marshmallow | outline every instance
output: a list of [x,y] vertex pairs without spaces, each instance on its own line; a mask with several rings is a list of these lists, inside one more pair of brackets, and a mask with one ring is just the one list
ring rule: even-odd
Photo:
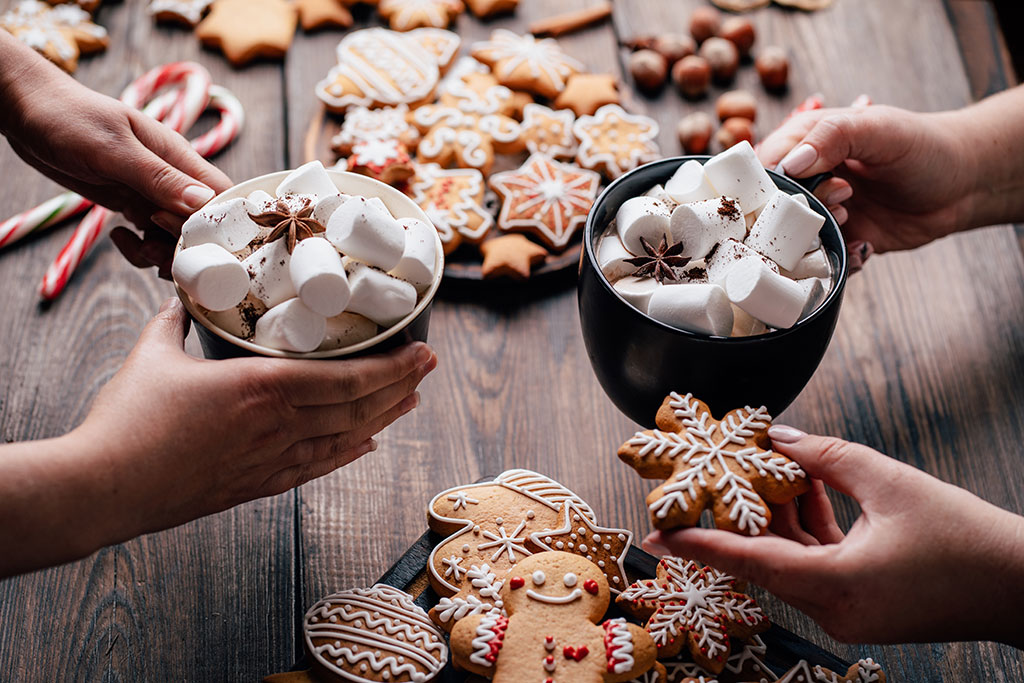
[[647,312],[650,317],[677,328],[694,332],[719,336],[728,336],[733,328],[733,311],[725,291],[717,285],[705,284],[685,284],[681,285],[664,285],[651,294]]
[[743,141],[707,161],[703,168],[711,184],[719,194],[734,197],[738,200],[744,214],[754,212],[763,206],[777,189],[764,167],[762,166],[749,142]]
[[390,271],[398,265],[404,253],[406,231],[390,213],[380,200],[367,199],[363,197],[351,197],[333,212],[326,227],[325,237],[341,252],[347,256],[363,261],[386,271]]
[[231,253],[245,248],[251,240],[257,236],[261,229],[251,218],[250,212],[256,208],[244,198],[238,198],[205,207],[188,218],[182,226],[182,244],[187,248],[206,243],[218,244]]
[[813,277],[797,280],[796,284],[801,287],[805,294],[806,298],[804,306],[800,316],[801,319],[812,313],[825,298],[831,287],[831,282],[829,279]]
[[277,197],[284,197],[288,195],[311,195],[317,199],[338,193],[338,189],[320,161],[314,160],[303,165],[294,170],[277,186],[276,193]]
[[712,199],[719,195],[708,179],[701,163],[695,160],[690,160],[680,166],[671,178],[666,182],[664,190],[675,203],[687,203]]
[[723,286],[726,278],[731,270],[739,264],[748,261],[758,261],[763,263],[774,272],[779,273],[778,266],[737,240],[729,239],[720,244],[706,260],[705,267],[708,281],[712,284]]
[[266,306],[250,292],[249,292],[244,300],[238,305],[223,311],[209,311],[205,314],[209,321],[222,330],[242,339],[247,339],[252,337],[255,331],[255,325],[259,317],[263,315],[267,310]]
[[831,274],[831,266],[827,255],[824,249],[818,248],[817,250],[811,251],[802,256],[793,269],[784,273],[792,279],[797,280],[814,277],[819,278],[829,278]]
[[349,196],[336,193],[321,198],[315,202],[314,208],[312,214],[312,218],[325,227],[334,211],[338,208],[350,198]]
[[807,294],[802,287],[792,280],[771,270],[763,261],[750,259],[741,262],[731,269],[725,281],[725,289],[729,300],[757,319],[772,327],[783,329],[791,327],[799,320],[807,299]]
[[815,235],[815,237],[812,241],[807,253],[809,253],[818,249],[822,246],[820,235]]
[[704,257],[718,244],[728,240],[742,240],[746,232],[743,216],[734,200],[724,197],[678,205],[672,213],[670,220],[670,229],[673,242],[683,242],[682,256],[699,259]]
[[405,248],[400,261],[390,272],[394,276],[407,281],[414,285],[419,292],[426,290],[434,280],[437,255],[436,229],[431,225],[420,220],[412,218],[405,218],[398,221],[405,230]]
[[304,353],[315,350],[319,347],[326,334],[326,318],[310,309],[297,298],[292,298],[271,308],[256,323],[254,338],[256,344],[285,351]]
[[234,307],[244,299],[249,289],[249,278],[245,268],[237,258],[221,246],[213,243],[206,243],[182,250],[175,256],[172,266],[172,278],[196,303],[210,310],[221,311]]
[[758,335],[766,333],[768,329],[764,323],[751,316],[742,309],[734,304],[729,304],[732,306],[734,317],[733,327],[729,336],[734,337],[741,337]]
[[745,229],[748,231],[753,225],[756,221],[758,215],[754,211],[745,215],[744,218]]
[[629,199],[621,205],[616,214],[616,228],[620,239],[624,247],[633,254],[642,255],[646,253],[641,242],[641,237],[645,239],[655,248],[659,245],[663,237],[670,237],[669,225],[670,211],[666,203],[650,197],[642,196]]
[[246,199],[250,202],[250,204],[258,210],[262,212],[266,208],[273,205],[276,200],[272,195],[262,190],[256,190],[249,194]]
[[358,261],[348,260],[346,266],[351,293],[347,311],[360,314],[384,327],[390,327],[408,315],[416,308],[417,294],[415,287],[409,283]]
[[305,305],[314,311],[326,317],[336,316],[344,311],[349,300],[350,292],[346,274],[341,257],[331,243],[321,237],[313,237],[299,241],[292,252],[288,270],[294,290]]
[[626,263],[626,259],[634,258],[634,255],[626,250],[616,233],[608,233],[600,240],[597,252],[597,258],[599,266],[607,279],[611,281],[617,280],[630,274],[636,270],[636,266]]
[[794,200],[806,207],[810,208],[809,202],[807,198],[804,194],[800,193],[794,193],[796,194],[790,195]]
[[667,204],[676,204],[667,193],[664,186],[660,184],[656,184],[646,192],[645,192],[643,196],[649,197],[663,202]]
[[640,278],[633,276],[627,276],[614,283],[613,288],[623,299],[642,312],[647,313],[649,301],[654,291],[663,286],[653,278]]
[[793,270],[797,263],[806,252],[825,221],[824,217],[803,205],[784,192],[777,191],[762,210],[745,241],[748,246],[773,260],[787,270]]
[[373,337],[378,333],[378,325],[365,317],[354,313],[345,312],[326,320],[326,332],[325,337],[318,350],[333,350],[355,345]]
[[257,249],[242,262],[250,276],[251,282],[250,288],[254,295],[268,307],[272,308],[288,299],[298,296],[289,273],[291,256],[287,250],[286,239],[282,238],[266,244]]

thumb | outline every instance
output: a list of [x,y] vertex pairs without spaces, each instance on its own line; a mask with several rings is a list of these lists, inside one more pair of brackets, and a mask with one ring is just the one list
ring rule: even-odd
[[797,462],[812,477],[819,479],[832,488],[855,499],[862,504],[876,499],[881,493],[882,487],[900,477],[901,470],[909,467],[866,446],[831,437],[809,435],[790,427],[775,425],[768,432],[772,440],[773,449]]
[[887,152],[887,135],[878,112],[868,109],[846,109],[821,117],[779,163],[781,170],[792,177],[803,177],[831,171],[848,159],[852,159],[871,164],[876,154]]
[[172,298],[165,301],[161,306],[158,313],[144,328],[137,343],[136,348],[177,352],[184,352],[184,341],[189,328],[190,322],[186,312],[180,300],[176,298]]

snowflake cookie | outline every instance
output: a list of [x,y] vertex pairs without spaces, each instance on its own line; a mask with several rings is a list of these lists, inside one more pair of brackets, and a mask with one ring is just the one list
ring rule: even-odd
[[410,594],[381,583],[367,589],[353,589],[332,594],[317,603],[306,613],[303,624],[303,636],[312,667],[319,680],[364,683],[378,683],[382,681],[429,681],[441,672],[448,660],[448,651],[443,634],[432,623]]
[[655,140],[659,132],[658,123],[649,117],[629,114],[616,104],[603,105],[593,116],[580,116],[572,127],[579,143],[576,159],[580,166],[597,171],[613,179],[640,165],[658,159],[660,152]]
[[666,670],[665,683],[681,683],[688,682],[711,683],[767,683],[778,680],[776,676],[766,664],[765,659],[767,648],[760,636],[755,636],[747,640],[731,639],[731,652],[721,673],[713,674],[692,661],[688,651],[682,654],[676,659],[662,662]]
[[820,666],[812,666],[803,659],[779,679],[779,683],[885,683],[886,677],[880,666],[869,658],[859,661],[851,666],[845,675],[841,675]]
[[423,163],[433,162],[445,166],[479,169],[486,177],[490,172],[495,153],[512,154],[522,151],[521,131],[519,123],[509,117],[496,114],[481,115],[464,112],[455,107],[436,105],[426,105],[412,111],[409,116],[411,122],[424,134],[417,149],[417,160]]
[[485,187],[483,175],[475,169],[443,169],[437,164],[416,164],[414,178],[409,182],[408,192],[413,200],[423,209],[438,232],[446,255],[453,251],[464,242],[476,244],[483,240],[494,221],[490,211],[483,207]]
[[535,153],[518,169],[495,174],[490,178],[489,185],[502,198],[502,207],[497,222],[499,228],[506,231],[526,232],[538,238],[551,249],[560,250],[565,248],[576,231],[583,225],[596,197],[600,176],[595,172],[559,162],[543,154]]
[[564,89],[570,76],[585,70],[584,66],[564,53],[557,42],[550,38],[538,39],[531,35],[520,35],[505,29],[495,29],[487,41],[474,44],[471,53],[473,57],[491,67],[499,83],[515,90],[521,90],[553,99]]
[[401,183],[409,179],[414,173],[413,164],[407,149],[398,139],[363,140],[352,146],[350,155],[347,160],[347,170],[374,178],[390,185]]
[[609,586],[600,567],[578,555],[557,551],[546,551],[526,558],[503,575],[500,596],[506,614],[476,614],[460,620],[452,630],[451,645],[455,665],[472,673],[506,683],[570,682],[581,683],[621,683],[641,674],[655,666],[656,649],[651,638],[643,629],[620,618],[599,622],[607,610],[610,598]]
[[733,409],[720,421],[715,421],[706,405],[687,393],[684,397],[673,391],[664,401],[656,416],[657,429],[638,432],[617,450],[619,457],[645,478],[668,479],[646,497],[654,526],[660,530],[697,525],[703,509],[712,508],[717,528],[757,536],[768,527],[772,516],[767,504],[785,504],[809,489],[809,482],[804,471],[794,461],[770,450],[767,432],[772,420],[764,407]]
[[615,602],[631,615],[648,619],[645,627],[657,646],[659,659],[672,658],[687,646],[695,662],[708,671],[718,673],[724,669],[731,651],[730,636],[747,638],[767,629],[770,623],[754,600],[739,590],[735,579],[713,568],[677,558],[667,557],[659,562],[656,579],[636,582],[621,593]]

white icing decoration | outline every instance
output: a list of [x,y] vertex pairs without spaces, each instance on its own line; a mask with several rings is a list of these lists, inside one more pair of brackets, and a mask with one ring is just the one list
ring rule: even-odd
[[[457,233],[473,241],[481,240],[494,223],[493,215],[481,206],[483,200],[484,180],[482,175],[477,169],[442,169],[437,163],[417,164],[416,174],[410,185],[410,191],[412,198],[424,211],[439,233],[442,242],[450,243]],[[428,200],[428,190],[446,179],[460,179],[457,194],[448,194],[446,206],[441,207],[432,199]]]
[[418,147],[418,155],[427,159],[437,158],[449,147],[453,148],[458,166],[481,169],[493,160],[493,142],[510,143],[520,138],[521,130],[519,123],[508,117],[496,114],[480,115],[465,113],[454,107],[428,105],[416,109],[412,115],[413,121],[417,127],[427,131]]
[[470,656],[470,661],[480,666],[489,668],[493,666],[493,662],[488,661],[486,657],[491,653],[490,642],[499,636],[494,629],[505,618],[499,615],[489,614],[484,616],[476,630],[476,637],[471,641],[471,645],[474,651]]
[[543,603],[552,604],[567,604],[579,599],[582,595],[582,591],[577,588],[568,594],[563,596],[552,596],[539,593],[529,589],[526,592],[527,597]]
[[576,574],[571,572],[567,572],[563,577],[563,584],[567,587],[572,587],[576,585],[578,578]]
[[569,76],[577,72],[586,71],[584,66],[564,53],[556,40],[550,38],[538,39],[531,35],[520,35],[505,29],[496,29],[492,33],[489,41],[478,43],[472,46],[473,56],[493,64],[492,68],[499,81],[506,79],[520,66],[526,65],[534,78],[543,78],[548,80],[556,93],[562,91]]
[[524,545],[525,539],[520,537],[525,528],[526,524],[525,520],[518,525],[513,533],[509,535],[504,527],[498,529],[499,535],[487,530],[482,532],[483,536],[490,540],[486,543],[481,543],[476,547],[480,550],[485,550],[491,548],[498,548],[491,558],[492,562],[496,561],[503,553],[507,553],[509,561],[514,564],[516,560],[515,552],[520,552],[525,556],[531,554]]
[[453,501],[453,510],[457,510],[461,508],[468,508],[468,504],[479,504],[479,500],[469,497],[465,491],[458,491],[447,496],[447,500]]
[[199,23],[205,10],[212,4],[213,0],[151,0],[148,9],[150,15],[166,14],[173,15],[194,26]]
[[544,584],[546,580],[546,577],[543,571],[537,569],[532,576],[532,580],[535,585],[540,586]]
[[632,635],[624,618],[606,620],[603,625],[610,638],[610,643],[606,642],[606,655],[610,671],[616,674],[622,674],[631,670],[634,665]]
[[361,166],[369,166],[384,167],[390,164],[401,161],[409,162],[408,153],[403,144],[394,138],[387,140],[367,140],[356,143],[353,147],[349,162],[350,168]]
[[[573,132],[575,117],[571,109],[553,110],[537,103],[530,103],[524,106],[522,128],[527,134],[523,137],[527,150],[531,153],[539,152],[555,158],[572,158],[576,153],[579,144]],[[531,137],[529,132],[543,130],[539,138]],[[547,134],[553,134],[554,140],[547,140]]]
[[431,27],[443,28],[449,24],[449,9],[452,5],[444,0],[380,0],[378,8],[382,16],[387,16],[390,23],[397,31],[404,31],[425,24]]
[[[574,122],[573,130],[580,143],[576,159],[581,166],[592,169],[604,168],[609,176],[615,178],[643,163],[657,159],[660,152],[655,141],[659,131],[657,122],[648,117],[628,114],[618,104],[603,105],[593,116],[582,116]],[[636,131],[636,138],[623,143],[617,140],[615,129],[619,126],[630,127]]]
[[341,149],[349,149],[358,143],[370,140],[392,139],[411,144],[419,138],[419,132],[406,121],[408,107],[404,103],[394,107],[372,109],[365,107],[353,107],[347,110],[340,131],[332,140],[332,146]]
[[464,558],[455,556],[454,555],[444,559],[442,561],[446,568],[444,573],[445,577],[452,576],[454,581],[458,581],[461,579],[461,575],[466,573],[467,570],[460,565]]

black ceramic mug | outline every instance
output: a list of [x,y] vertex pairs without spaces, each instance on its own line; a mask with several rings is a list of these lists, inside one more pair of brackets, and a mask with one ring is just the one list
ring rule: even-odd
[[578,291],[578,301],[583,337],[592,366],[603,389],[619,409],[636,422],[653,428],[656,411],[669,392],[690,393],[707,403],[716,416],[742,406],[766,406],[770,414],[779,415],[805,387],[821,361],[836,326],[847,277],[846,247],[838,223],[811,191],[784,175],[767,171],[778,188],[790,194],[804,194],[811,208],[826,219],[819,236],[832,264],[832,288],[827,296],[814,312],[790,328],[749,337],[727,338],[686,331],[654,320],[621,298],[601,271],[597,258],[598,242],[624,202],[666,182],[685,161],[707,162],[710,156],[682,156],[656,161],[635,169],[612,182],[596,200],[585,225]]

